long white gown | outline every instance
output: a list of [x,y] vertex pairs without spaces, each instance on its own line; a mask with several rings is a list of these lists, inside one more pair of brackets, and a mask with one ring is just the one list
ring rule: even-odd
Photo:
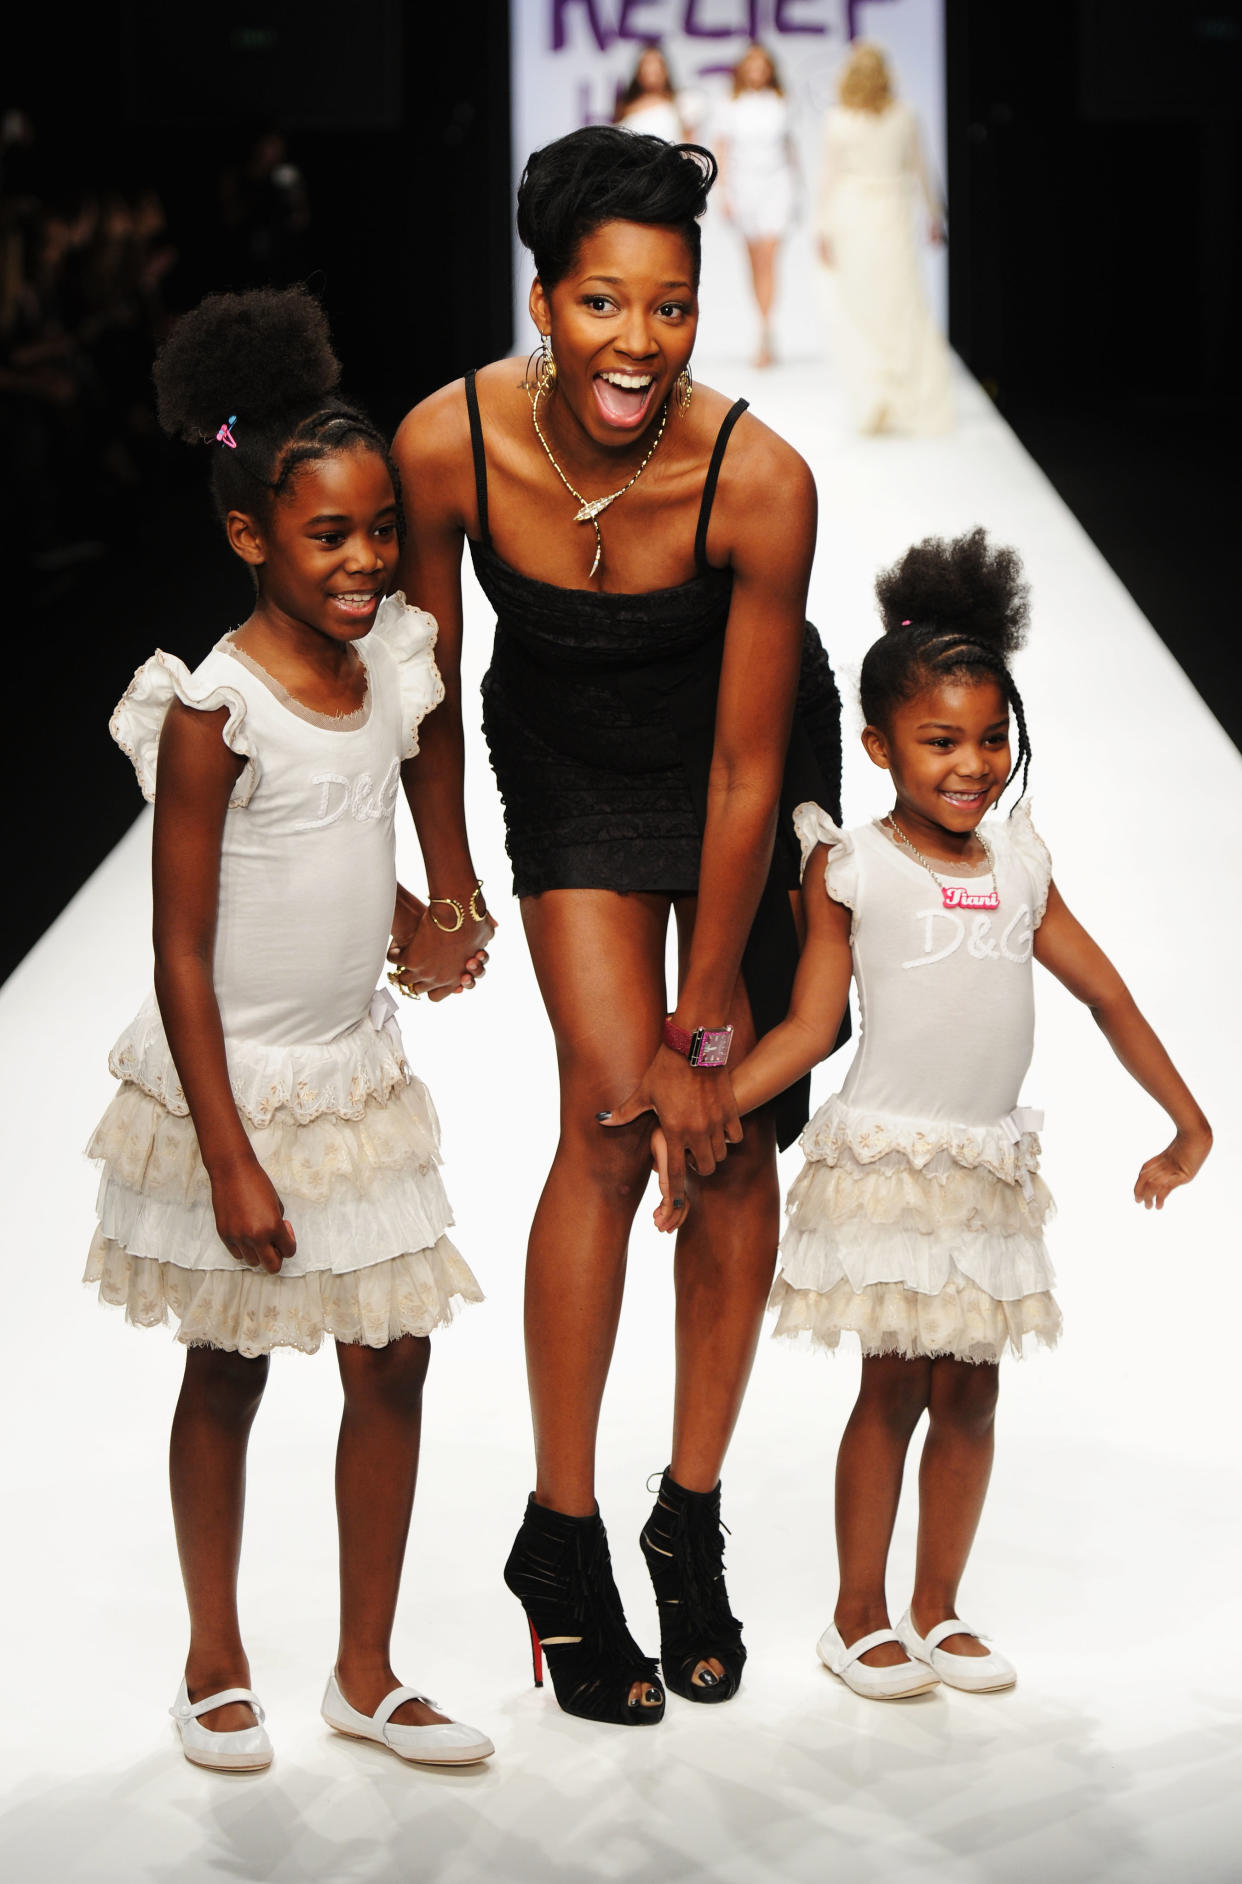
[[825,117],[817,227],[830,246],[836,287],[836,335],[838,355],[847,383],[856,426],[863,431],[944,432],[953,422],[948,350],[927,306],[916,245],[915,220],[919,206],[938,218],[942,210],[924,164],[916,116],[906,104],[894,100],[880,113],[836,106]]

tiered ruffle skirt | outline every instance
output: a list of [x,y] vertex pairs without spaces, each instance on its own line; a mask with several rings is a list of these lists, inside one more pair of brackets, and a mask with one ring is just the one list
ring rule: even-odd
[[846,1330],[857,1334],[864,1355],[943,1356],[974,1362],[996,1362],[1007,1348],[1019,1354],[1027,1337],[1050,1347],[1059,1335],[1062,1317],[1051,1292],[1055,1279],[1042,1234],[1054,1205],[1038,1169],[1039,1141],[1021,1110],[995,1126],[978,1127],[908,1119],[882,1118],[853,1109],[834,1096],[817,1112],[800,1141],[807,1161],[788,1199],[789,1220],[770,1304],[778,1311],[775,1334],[808,1335],[814,1344],[833,1350]]
[[275,1275],[253,1270],[234,1259],[216,1235],[208,1177],[154,1001],[149,1001],[109,1057],[120,1087],[91,1138],[87,1154],[103,1163],[95,1233],[84,1278],[138,1326],[178,1321],[178,1340],[230,1349],[252,1357],[284,1345],[313,1353],[325,1336],[378,1347],[405,1334],[424,1335],[451,1319],[457,1304],[482,1300],[476,1280],[446,1233],[454,1220],[439,1172],[438,1124],[429,1093],[409,1072],[386,993],[357,1027],[329,1044],[280,1049],[243,1041],[226,1042],[234,1100],[259,1162],[280,1195],[297,1240],[297,1251]]

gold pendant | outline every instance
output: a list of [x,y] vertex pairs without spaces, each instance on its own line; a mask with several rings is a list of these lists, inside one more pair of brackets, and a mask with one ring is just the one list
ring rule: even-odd
[[618,492],[600,499],[584,501],[573,519],[576,523],[593,522],[599,514],[609,506],[622,493]]

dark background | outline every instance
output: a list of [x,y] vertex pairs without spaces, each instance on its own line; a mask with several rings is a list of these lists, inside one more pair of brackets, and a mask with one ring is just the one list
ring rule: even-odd
[[[0,332],[0,539],[12,601],[8,626],[26,669],[17,686],[39,724],[17,748],[26,818],[11,820],[1,975],[17,963],[138,812],[131,770],[109,746],[105,724],[127,674],[158,644],[194,663],[249,602],[246,574],[220,553],[201,462],[158,436],[149,393],[150,356],[172,319],[210,289],[307,279],[326,305],[350,390],[390,429],[418,398],[509,344],[511,317],[508,7],[500,0],[442,8],[356,0],[342,10],[274,3],[177,7],[131,3],[7,29],[0,107],[22,108],[34,135],[8,139],[0,171],[4,330]],[[1084,524],[1235,740],[1242,742],[1238,676],[1239,202],[1242,0],[1054,0],[1035,9],[1001,0],[947,0],[951,341]],[[53,308],[66,349],[43,364],[12,293],[14,259],[32,255],[47,227],[97,230],[76,253]]]

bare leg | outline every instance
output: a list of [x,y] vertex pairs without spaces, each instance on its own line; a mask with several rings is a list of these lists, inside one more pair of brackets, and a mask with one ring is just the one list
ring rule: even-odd
[[[390,1660],[392,1630],[413,1505],[419,1456],[422,1392],[430,1357],[429,1338],[406,1335],[380,1348],[338,1342],[336,1352],[345,1400],[335,1463],[340,1556],[340,1635],[336,1671],[341,1691],[351,1706],[369,1716],[399,1683]],[[406,1702],[391,1716],[395,1724],[419,1726],[441,1722],[447,1718],[418,1702]]]
[[772,363],[771,316],[775,298],[776,258],[779,247],[779,238],[766,237],[749,240],[747,246],[753,289],[761,320],[761,335],[756,364],[764,368]]
[[[978,1525],[990,1477],[994,1447],[994,1420],[999,1381],[999,1367],[941,1358],[931,1362],[928,1435],[924,1445],[919,1476],[920,1505],[914,1598],[910,1609],[915,1628],[921,1636],[939,1622],[955,1616],[958,1589]],[[976,1657],[988,1654],[987,1646],[972,1635],[953,1635],[939,1645],[949,1653]]]
[[[586,890],[549,892],[521,903],[535,971],[555,1035],[561,1086],[560,1140],[532,1227],[527,1256],[525,1303],[526,1351],[535,1441],[537,1502],[571,1517],[595,1512],[594,1463],[599,1414],[620,1312],[630,1228],[650,1175],[650,1117],[611,1132],[594,1117],[627,1097],[655,1053],[665,1006],[663,962],[669,903],[666,897]],[[641,1683],[631,1689],[631,1700],[648,1705]]]
[[595,1510],[594,1455],[600,1405],[613,1349],[623,1289],[629,1231],[650,1174],[650,1116],[611,1132],[598,1125],[594,1115],[627,1097],[656,1050],[664,1008],[663,955],[668,899],[599,891],[557,891],[523,901],[522,911],[537,977],[555,1034],[561,1082],[561,1136],[532,1227],[526,1269],[525,1317],[527,1357],[535,1435],[538,1502],[568,1515],[587,1516]]
[[[243,1523],[248,1439],[268,1375],[267,1357],[249,1359],[234,1352],[193,1345],[187,1349],[183,1381],[172,1425],[169,1461],[171,1495],[178,1550],[190,1617],[190,1644],[185,1674],[191,1702],[231,1687],[250,1687],[249,1663],[242,1643],[237,1608],[237,1579]],[[257,1724],[250,1706],[233,1702],[201,1717],[201,1724],[212,1732],[242,1731]]]
[[[883,1356],[863,1358],[860,1393],[844,1433],[838,1455],[836,1478],[836,1521],[840,1587],[833,1620],[847,1645],[876,1630],[891,1627],[886,1594],[886,1568],[909,1442],[928,1403],[933,1361]],[[872,1666],[894,1666],[907,1659],[899,1644],[889,1642],[867,1652],[860,1660]]]

